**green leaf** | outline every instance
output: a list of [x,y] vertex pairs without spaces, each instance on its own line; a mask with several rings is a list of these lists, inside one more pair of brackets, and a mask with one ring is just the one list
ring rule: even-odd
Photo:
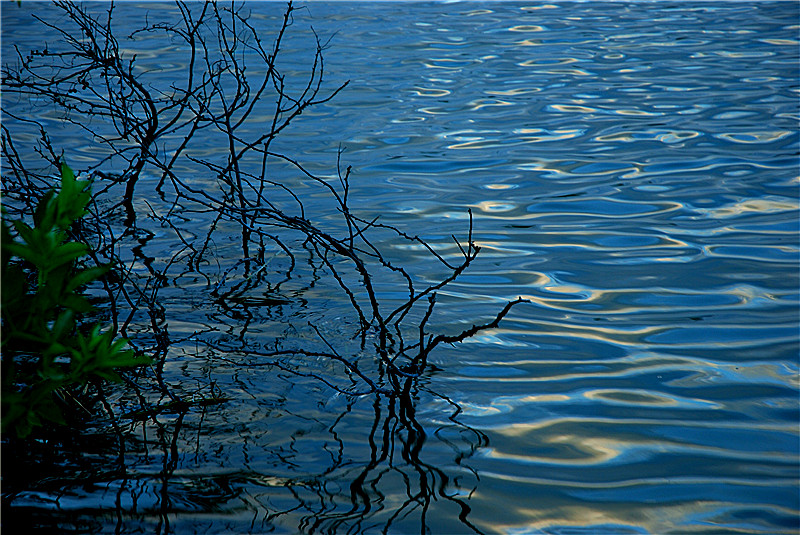
[[138,356],[130,349],[121,349],[129,343],[123,337],[115,341],[113,331],[100,332],[100,325],[95,325],[88,335],[78,334],[77,346],[70,350],[71,356],[71,363],[70,376],[73,381],[79,383],[86,383],[92,376],[118,382],[120,378],[116,371],[117,369],[131,367],[149,363],[149,358]]
[[37,267],[46,264],[46,256],[41,254],[39,251],[28,246],[14,243],[16,244],[8,244],[5,248],[5,252],[11,256],[20,258],[32,264]]
[[62,162],[61,164],[61,175],[62,179],[61,188],[56,200],[57,223],[62,229],[66,229],[75,221],[87,213],[86,208],[91,198],[91,182],[87,181],[80,181],[76,180],[74,173],[70,167]]
[[[90,325],[79,322],[80,314],[93,309],[79,290],[109,271],[112,266],[76,267],[77,261],[88,253],[89,245],[69,239],[68,232],[75,221],[84,215],[91,198],[91,182],[77,180],[69,166],[61,164],[61,188],[46,193],[37,205],[33,217],[33,228],[19,219],[8,223],[4,211],[2,223],[2,279],[0,289],[2,320],[2,390],[2,430],[24,438],[47,421],[66,423],[59,406],[72,403],[68,389],[96,378],[114,381],[120,380],[117,370],[150,363],[149,359],[127,347],[128,341],[111,330],[102,331],[98,324]],[[89,327],[88,334],[77,332]]]
[[52,330],[53,339],[58,340],[67,338],[72,332],[75,326],[75,311],[68,309],[62,312],[59,315],[53,325]]
[[[14,221],[14,226],[23,242],[6,244],[5,249],[11,254],[19,257],[31,263],[39,270],[48,271],[60,264],[55,264],[57,251],[65,237],[65,233],[56,231],[46,231],[39,228],[32,228],[20,221]],[[74,244],[61,251],[66,254],[71,254],[76,250],[86,251],[86,245],[70,242]]]
[[87,254],[88,252],[88,247],[86,244],[78,242],[68,242],[57,246],[51,253],[50,269],[69,263]]
[[73,171],[63,160],[60,164],[60,170],[63,183],[74,183],[76,179]]
[[83,313],[91,311],[94,308],[85,297],[75,293],[68,293],[62,297],[62,305],[67,308],[79,313]]
[[73,275],[71,279],[67,282],[66,290],[70,292],[74,291],[83,286],[99,278],[111,269],[109,264],[104,266],[98,266],[84,269]]
[[34,218],[33,218],[35,227],[42,229],[49,230],[54,226],[54,207],[50,204],[55,194],[55,190],[51,189],[42,196],[34,212]]
[[[35,240],[33,236],[34,232],[34,228],[31,227],[19,219],[12,222],[15,229],[24,243],[29,243]],[[5,246],[7,247],[13,244],[16,245],[22,245],[15,241]]]

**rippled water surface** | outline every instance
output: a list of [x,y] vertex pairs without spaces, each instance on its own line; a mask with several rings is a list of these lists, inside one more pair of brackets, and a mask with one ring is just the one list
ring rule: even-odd
[[[186,416],[172,451],[142,448],[130,454],[128,471],[92,481],[60,480],[19,493],[10,505],[70,525],[117,532],[382,532],[547,534],[704,533],[798,533],[798,517],[798,4],[794,2],[314,3],[296,14],[297,37],[287,45],[285,61],[305,61],[310,27],[331,40],[324,67],[330,84],[350,79],[345,92],[301,118],[280,141],[282,150],[329,174],[340,142],[353,169],[353,205],[368,219],[377,215],[441,246],[451,246],[450,234],[464,235],[471,207],[481,255],[469,271],[441,295],[448,306],[434,320],[447,333],[494,314],[506,299],[527,298],[498,328],[430,356],[436,367],[421,384],[413,424],[399,431],[397,408],[379,397],[348,399],[315,382],[283,376],[273,370],[198,359],[186,347],[167,367],[173,382],[211,376],[235,399],[222,407]],[[173,333],[209,324],[211,315],[188,283],[171,291],[180,314],[168,319]],[[34,2],[3,6],[4,40],[37,39],[20,24]],[[340,306],[320,291],[304,297],[325,305],[318,322],[335,334]],[[253,18],[271,29],[281,13],[281,3],[253,3]],[[166,76],[185,59],[167,48],[153,55]],[[405,263],[423,274],[429,265],[406,251]],[[160,3],[134,8],[159,16]],[[282,321],[274,310],[253,321]]]

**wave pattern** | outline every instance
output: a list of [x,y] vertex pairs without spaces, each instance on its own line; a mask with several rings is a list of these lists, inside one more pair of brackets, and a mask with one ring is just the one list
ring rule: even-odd
[[[532,302],[499,329],[437,356],[443,372],[434,383],[464,409],[464,422],[486,433],[490,443],[470,463],[482,479],[470,503],[484,530],[507,533],[792,533],[798,528],[798,173],[798,44],[797,7],[786,3],[589,3],[415,6],[398,34],[360,32],[346,38],[375,69],[355,76],[354,86],[380,96],[370,117],[353,125],[347,144],[377,213],[419,220],[444,235],[458,231],[458,212],[467,205],[475,211],[484,260],[448,293],[461,308],[442,324],[482,311],[486,303],[522,295]],[[350,9],[346,18],[368,29],[398,8],[389,5],[373,10]],[[333,105],[344,117],[359,91]]]
[[[45,507],[65,516],[92,498],[98,511],[140,507],[127,518],[162,529],[166,505],[173,506],[172,529],[189,532],[379,532],[390,523],[400,532],[422,531],[412,513],[423,499],[409,491],[409,480],[424,480],[434,491],[424,506],[423,520],[433,533],[580,534],[797,533],[798,489],[798,285],[798,4],[794,2],[556,2],[546,3],[492,2],[404,3],[314,2],[295,16],[308,17],[321,37],[337,32],[324,64],[331,85],[350,78],[349,88],[328,104],[315,108],[272,146],[298,156],[309,169],[331,169],[340,142],[354,171],[350,198],[365,218],[377,215],[446,248],[465,230],[467,207],[475,214],[481,261],[440,296],[452,312],[431,319],[442,330],[460,331],[462,319],[493,316],[499,302],[522,295],[529,300],[495,330],[431,355],[439,369],[422,385],[415,427],[389,430],[394,409],[334,397],[315,406],[311,401],[330,394],[320,385],[198,359],[191,348],[169,360],[167,373],[188,380],[214,372],[233,402],[223,411],[182,423],[195,434],[164,454],[174,472],[170,505],[160,457],[150,457],[147,441],[132,448],[141,459],[123,479],[62,491],[59,499],[33,492],[17,496],[18,507]],[[284,59],[304,65],[309,43],[286,39]],[[253,20],[275,21],[277,3],[253,3]],[[185,59],[166,49],[156,53],[167,77]],[[186,333],[210,320],[201,306],[186,311]],[[411,271],[426,269],[409,250],[396,250]],[[125,523],[108,513],[106,527],[125,533]]]

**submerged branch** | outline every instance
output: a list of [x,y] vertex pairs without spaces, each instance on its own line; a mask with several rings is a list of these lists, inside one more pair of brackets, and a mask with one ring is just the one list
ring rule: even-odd
[[[93,242],[93,261],[116,264],[115,273],[102,281],[116,325],[124,333],[144,312],[155,340],[153,348],[162,357],[155,370],[160,392],[170,392],[161,370],[170,346],[168,309],[161,295],[170,282],[187,273],[197,274],[223,313],[237,314],[234,305],[248,302],[247,293],[263,290],[272,296],[283,283],[299,277],[298,254],[308,255],[313,285],[326,281],[334,287],[358,323],[351,333],[339,332],[340,338],[361,340],[357,352],[343,350],[318,327],[308,324],[329,351],[316,352],[302,347],[263,353],[246,336],[251,314],[245,309],[239,337],[250,355],[264,357],[267,365],[299,375],[314,377],[338,391],[353,394],[407,392],[408,384],[426,371],[428,354],[439,344],[459,342],[498,325],[522,298],[510,302],[488,323],[475,325],[456,335],[431,334],[438,292],[458,279],[479,257],[471,209],[465,237],[452,236],[455,261],[421,236],[375,218],[362,217],[353,211],[352,168],[342,163],[343,148],[337,151],[334,176],[318,175],[297,158],[276,150],[272,142],[306,111],[336,97],[349,82],[328,87],[323,53],[329,44],[313,32],[305,73],[290,79],[281,67],[281,55],[297,8],[288,2],[271,45],[265,42],[242,4],[176,3],[175,19],[145,24],[120,41],[112,23],[118,15],[113,4],[99,16],[77,3],[55,2],[65,19],[56,24],[34,16],[60,39],[58,47],[17,54],[18,66],[3,66],[3,94],[52,104],[61,111],[63,122],[91,135],[107,151],[84,171],[97,182],[101,198],[92,207],[86,240]],[[15,129],[2,124],[3,160],[9,169],[4,186],[16,211],[28,213],[53,181],[48,171],[35,171],[14,139]],[[156,70],[136,59],[136,38],[145,34],[150,38],[163,37],[186,51],[187,61],[183,74],[165,83]],[[407,243],[423,250],[443,274],[431,283],[388,255],[387,241]],[[335,379],[287,366],[280,357],[320,357],[343,366],[347,374],[366,387],[357,389],[335,386]],[[40,124],[3,101],[3,111],[10,122],[39,126],[43,136],[35,149],[50,167],[61,158]],[[145,253],[145,245],[157,236],[136,220],[147,217],[172,237],[170,258],[156,260]],[[278,256],[285,260],[280,283],[269,282],[269,259]],[[231,240],[235,228],[239,257],[217,253],[219,244]],[[325,214],[306,206],[309,191],[329,204]],[[389,298],[378,289],[394,283],[400,288]],[[149,192],[140,176],[156,176],[155,187]],[[122,229],[111,228],[121,209],[125,216]],[[285,302],[278,296],[255,300],[263,304]],[[219,152],[208,152],[208,142],[218,143]],[[285,171],[274,172],[272,162]],[[255,120],[264,127],[253,130]]]

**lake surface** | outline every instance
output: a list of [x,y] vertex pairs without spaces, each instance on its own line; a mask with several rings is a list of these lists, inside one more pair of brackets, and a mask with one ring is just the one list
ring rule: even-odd
[[[468,272],[440,295],[444,306],[432,321],[435,329],[451,333],[492,317],[506,300],[526,298],[499,326],[459,345],[439,347],[430,357],[435,366],[418,385],[414,415],[404,414],[383,395],[348,398],[315,381],[263,367],[245,367],[247,353],[220,355],[188,341],[171,348],[164,379],[188,389],[212,379],[232,401],[181,415],[161,415],[161,427],[131,441],[122,469],[100,455],[66,466],[64,474],[42,474],[5,497],[4,515],[68,532],[139,533],[471,533],[536,534],[797,533],[800,528],[798,401],[798,241],[798,126],[799,4],[795,2],[559,2],[313,3],[297,13],[283,61],[287,70],[308,64],[313,29],[324,39],[333,35],[324,60],[330,86],[351,80],[335,99],[304,114],[277,142],[280,149],[321,173],[334,173],[339,144],[352,171],[352,205],[367,219],[378,216],[441,247],[452,247],[451,235],[464,236],[471,207],[481,254]],[[296,290],[287,306],[251,309],[243,320],[211,309],[200,282],[184,275],[166,290],[167,322],[172,336],[213,328],[266,336],[281,326],[312,319],[335,344],[349,345],[342,295],[320,286]],[[45,17],[55,11],[42,3],[3,5],[3,54],[8,58],[10,43],[40,47],[42,32],[28,24],[31,11]],[[187,59],[165,44],[137,61],[172,76]],[[162,4],[120,5],[120,35],[146,10],[154,18],[173,9]],[[92,144],[67,136],[55,139],[76,167],[92,159]],[[252,3],[253,19],[271,30],[283,13],[280,3]],[[435,279],[436,265],[398,246],[396,252],[409,268]],[[154,257],[165,256],[169,246],[155,239],[144,248]],[[334,215],[334,207],[309,197],[306,207]]]

